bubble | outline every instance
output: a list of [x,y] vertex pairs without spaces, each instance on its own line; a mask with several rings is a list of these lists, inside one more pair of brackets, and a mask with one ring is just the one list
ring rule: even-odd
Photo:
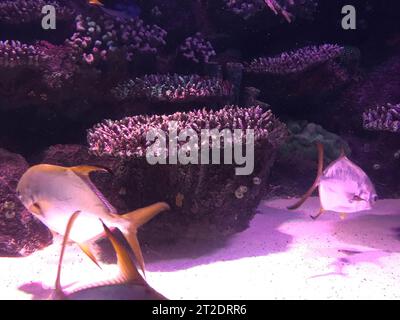
[[239,187],[238,190],[238,191],[242,193],[246,193],[248,191],[248,187],[247,186],[243,186],[243,185]]
[[374,170],[380,170],[381,169],[381,165],[379,164],[374,164],[373,167]]
[[253,180],[253,184],[258,185],[260,185],[262,180],[260,180],[262,179],[258,177],[254,177]]

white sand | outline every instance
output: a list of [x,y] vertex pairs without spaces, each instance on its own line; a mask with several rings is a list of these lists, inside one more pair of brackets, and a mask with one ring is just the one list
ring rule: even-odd
[[[303,207],[295,212],[289,212],[284,208],[295,200],[277,200],[263,202],[259,208],[260,213],[256,215],[248,229],[232,238],[225,246],[195,259],[187,258],[147,263],[147,277],[150,284],[157,290],[171,299],[400,299],[400,291],[397,286],[400,282],[400,200],[383,200],[378,202],[374,210],[354,214],[342,221],[337,214],[328,212],[315,222],[308,217],[318,211],[318,199],[314,198],[307,201]],[[21,299],[46,298],[50,293],[55,279],[60,243],[60,238],[53,245],[26,258],[0,258],[0,299]],[[78,285],[112,277],[117,272],[116,265],[104,265],[102,271],[80,253],[76,246],[70,246],[66,252],[62,280],[64,286],[74,282]]]

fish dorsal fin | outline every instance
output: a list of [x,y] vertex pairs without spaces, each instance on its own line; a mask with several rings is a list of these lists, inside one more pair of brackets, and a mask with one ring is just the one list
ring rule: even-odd
[[89,177],[89,174],[92,172],[98,171],[110,173],[111,171],[110,169],[103,167],[97,166],[82,165],[78,166],[70,167],[70,169],[79,175],[85,176]]
[[340,151],[340,158],[342,158],[346,157],[346,155],[345,150],[343,145],[342,144]]
[[66,245],[69,239],[69,235],[72,228],[73,224],[80,213],[80,211],[77,211],[73,213],[68,222],[64,236],[58,265],[57,275],[55,287],[56,292],[56,296],[61,298],[65,298],[66,296],[62,290],[61,283],[61,275],[62,263]]
[[318,157],[318,161],[317,176],[313,184],[308,191],[304,194],[300,200],[291,206],[287,207],[287,209],[292,210],[294,210],[300,207],[311,195],[317,187],[319,183],[320,177],[322,176],[323,172],[323,165],[324,153],[323,144],[319,142],[317,142]]
[[114,249],[116,253],[117,257],[117,261],[121,274],[119,278],[114,281],[114,284],[130,282],[142,284],[147,284],[143,278],[140,274],[138,270],[132,260],[127,249],[119,242],[107,226],[101,221],[103,225],[104,230]]
[[117,211],[109,202],[102,193],[94,184],[91,180],[89,176],[91,172],[97,172],[95,171],[111,173],[111,170],[107,168],[95,166],[76,166],[74,167],[70,167],[69,169],[71,170],[82,179],[101,201],[104,205],[109,211],[111,213],[116,215]]

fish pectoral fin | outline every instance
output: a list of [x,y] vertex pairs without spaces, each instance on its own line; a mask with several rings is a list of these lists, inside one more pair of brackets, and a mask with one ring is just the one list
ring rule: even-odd
[[98,166],[80,165],[82,166],[76,166],[68,168],[70,169],[77,174],[81,176],[89,176],[90,173],[95,171],[111,173],[111,170],[107,168]]
[[[117,239],[106,225],[101,221],[106,234],[112,245],[116,253],[117,257],[117,261],[121,274],[121,278],[117,281],[121,283],[125,282],[132,281],[140,283],[146,283],[138,271],[129,254],[128,250]],[[136,242],[138,247],[141,255],[140,248],[138,244],[137,237]]]
[[314,220],[315,220],[319,218],[325,211],[326,210],[321,207],[318,213],[314,216],[309,216]]
[[80,211],[75,211],[72,215],[69,220],[65,231],[62,245],[61,250],[58,266],[56,281],[55,287],[56,293],[57,296],[61,297],[65,297],[65,294],[63,293],[60,280],[61,276],[62,263],[66,245],[69,239],[69,235],[72,228],[74,222],[80,213]]
[[78,245],[83,252],[101,269],[102,269],[93,253],[92,252],[89,243],[85,242],[87,243],[78,243]]
[[41,208],[39,204],[37,203],[33,203],[28,209],[28,211],[34,214],[39,216],[43,216],[43,213]]
[[323,145],[319,142],[317,142],[318,158],[317,176],[313,184],[310,188],[302,197],[299,201],[292,205],[286,208],[289,210],[294,210],[298,208],[311,196],[314,191],[318,186],[321,175],[322,177],[323,171],[323,162],[324,152]]
[[137,236],[136,232],[132,233],[130,233],[126,238],[129,244],[132,249],[140,268],[144,276],[145,276],[145,265],[143,256],[142,252]]

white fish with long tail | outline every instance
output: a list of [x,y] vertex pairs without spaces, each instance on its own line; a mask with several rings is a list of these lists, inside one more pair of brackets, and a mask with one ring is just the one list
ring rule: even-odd
[[362,169],[347,158],[343,151],[341,156],[330,164],[324,171],[323,168],[323,145],[317,142],[318,154],[318,171],[317,176],[312,186],[298,202],[287,208],[293,210],[299,208],[315,190],[318,186],[318,188],[321,207],[319,212],[316,216],[312,216],[313,220],[317,218],[325,211],[330,211],[339,212],[342,218],[348,213],[352,213],[371,209],[377,199],[377,195],[373,184],[367,175]]
[[159,202],[144,208],[138,209],[123,215],[118,215],[115,208],[110,204],[90,180],[89,174],[94,171],[109,171],[105,169],[93,166],[64,167],[45,164],[41,164],[29,168],[20,179],[17,188],[17,193],[24,206],[48,227],[59,234],[64,235],[69,220],[74,212],[81,211],[75,226],[71,232],[70,239],[78,244],[84,253],[97,264],[96,259],[90,249],[90,242],[95,240],[104,234],[104,229],[99,218],[111,227],[118,227],[127,239],[138,261],[143,274],[145,269],[142,253],[137,237],[137,229],[159,213],[170,208],[165,202]]

